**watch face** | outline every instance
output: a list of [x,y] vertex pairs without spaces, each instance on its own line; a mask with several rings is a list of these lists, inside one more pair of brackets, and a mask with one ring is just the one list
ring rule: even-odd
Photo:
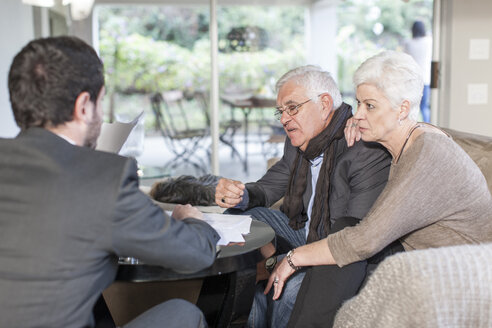
[[267,271],[272,272],[276,264],[277,260],[275,256],[273,257],[271,257],[266,260],[265,265]]

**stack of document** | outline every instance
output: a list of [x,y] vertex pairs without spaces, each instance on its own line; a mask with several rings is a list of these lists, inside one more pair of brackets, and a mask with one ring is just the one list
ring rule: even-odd
[[[245,215],[231,215],[216,213],[203,213],[203,218],[205,222],[206,222],[216,230],[220,237],[220,239],[217,243],[218,246],[223,246],[228,244],[232,242],[244,242],[245,240],[243,236],[250,233],[250,228],[252,220],[251,216]],[[165,211],[170,216],[172,216],[172,211]]]
[[244,215],[231,215],[212,213],[204,213],[204,220],[214,228],[218,233],[221,238],[216,245],[226,245],[232,242],[245,242],[243,235],[250,234],[250,228],[252,220],[250,216]]

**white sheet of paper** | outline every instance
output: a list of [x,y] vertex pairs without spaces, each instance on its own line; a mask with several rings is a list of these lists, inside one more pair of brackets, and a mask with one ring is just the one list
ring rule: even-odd
[[130,122],[126,123],[118,122],[108,123],[104,122],[101,127],[101,132],[97,140],[96,150],[105,151],[107,152],[118,153],[123,145],[127,139],[132,130],[136,125],[143,114],[143,110],[137,117]]
[[221,238],[216,245],[226,245],[231,242],[245,242],[243,235],[249,234],[252,220],[250,216],[242,215],[230,215],[214,213],[204,213],[204,220],[212,226],[219,234]]
[[[219,246],[228,244],[232,242],[244,242],[245,240],[243,236],[250,233],[250,230],[252,219],[250,216],[244,215],[231,215],[216,213],[203,213],[204,217],[204,221],[213,227],[218,233],[221,238],[217,243]],[[166,212],[170,217],[172,213],[170,210]]]

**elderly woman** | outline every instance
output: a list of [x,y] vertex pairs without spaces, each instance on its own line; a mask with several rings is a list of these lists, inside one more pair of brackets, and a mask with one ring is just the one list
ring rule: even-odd
[[475,163],[447,134],[432,125],[416,122],[423,84],[420,68],[410,56],[401,52],[386,51],[366,60],[356,71],[354,78],[358,108],[345,131],[349,146],[353,145],[355,139],[382,144],[392,155],[392,163],[388,183],[367,215],[356,225],[331,234],[327,238],[297,248],[281,261],[271,275],[267,285],[266,292],[274,285],[274,300],[280,297],[285,281],[300,267],[311,266],[299,292],[288,327],[330,326],[337,309],[324,309],[323,292],[329,292],[335,281],[323,281],[323,267],[343,266],[369,258],[394,241],[399,241],[405,251],[462,244],[474,244],[492,241],[492,198],[483,175]]

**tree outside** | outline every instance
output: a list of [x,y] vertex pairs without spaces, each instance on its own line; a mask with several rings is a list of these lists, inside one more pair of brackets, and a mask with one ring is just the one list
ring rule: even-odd
[[[208,33],[209,15],[208,7],[144,6],[100,6],[98,10],[99,25],[100,53],[106,67],[106,80],[110,101],[108,106],[116,108],[115,113],[124,113],[135,111],[132,99],[138,97],[140,102],[146,103],[147,99],[138,95],[174,90],[197,91],[208,91],[210,82],[210,45]],[[305,60],[304,43],[304,7],[289,6],[275,7],[263,7],[253,6],[229,7],[225,6],[218,9],[220,86],[225,90],[246,90],[267,96],[272,96],[275,81],[286,69],[303,64]],[[252,26],[259,30],[265,31],[265,46],[260,49],[231,50],[231,41],[227,36],[235,28]],[[252,39],[260,37],[249,32],[246,37]]]

